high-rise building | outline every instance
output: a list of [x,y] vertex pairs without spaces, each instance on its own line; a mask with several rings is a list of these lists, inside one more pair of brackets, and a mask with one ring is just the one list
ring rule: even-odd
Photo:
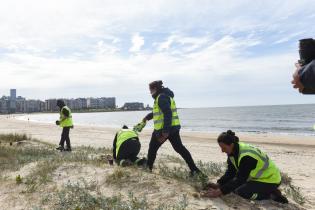
[[8,112],[12,113],[15,113],[16,111],[16,89],[10,89],[10,111]]
[[12,100],[16,100],[16,89],[10,89],[10,99]]

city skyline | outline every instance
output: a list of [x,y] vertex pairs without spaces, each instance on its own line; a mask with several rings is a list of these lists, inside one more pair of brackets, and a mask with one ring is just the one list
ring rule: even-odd
[[315,103],[314,97],[300,95],[291,85],[292,74],[295,69],[294,64],[299,58],[298,49],[298,39],[313,37],[315,33],[315,1],[305,0],[298,1],[264,0],[252,1],[248,0],[224,1],[161,0],[154,2],[141,0],[133,1],[101,1],[93,0],[89,1],[77,0],[47,2],[38,0],[23,2],[12,0],[3,3],[0,12],[1,31],[0,36],[0,66],[2,73],[0,80],[0,93],[12,87],[16,87],[24,97],[37,99],[58,98],[99,97],[105,95],[116,95],[118,104],[122,105],[126,101],[141,101],[145,104],[153,104],[148,88],[150,81],[161,79],[167,87],[174,91],[176,101],[179,107],[203,107]]
[[64,100],[65,104],[70,108],[77,111],[110,110],[139,110],[150,109],[149,104],[145,107],[142,102],[125,102],[123,106],[117,106],[115,97],[102,97],[96,98],[92,97],[82,98],[84,97],[76,98],[53,98],[41,100],[37,99],[27,99],[22,96],[17,96],[17,89],[10,89],[10,96],[3,95],[0,99],[0,113],[4,114],[11,113],[20,113],[43,112],[55,112],[60,110],[57,106],[57,100],[60,99]]

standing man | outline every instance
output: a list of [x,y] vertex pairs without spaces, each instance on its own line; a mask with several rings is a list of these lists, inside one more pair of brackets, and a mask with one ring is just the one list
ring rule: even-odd
[[154,100],[153,112],[148,114],[143,120],[143,122],[153,119],[154,123],[154,129],[149,146],[148,155],[147,166],[152,171],[154,162],[156,158],[157,152],[161,145],[168,139],[175,151],[181,155],[181,156],[186,162],[190,169],[191,176],[200,173],[200,171],[195,164],[193,159],[190,153],[182,143],[179,133],[181,128],[179,119],[174,99],[174,93],[169,89],[163,87],[163,83],[160,79],[159,81],[152,81],[149,85],[150,92]]
[[[71,147],[70,140],[69,136],[70,128],[73,128],[73,124],[71,111],[69,107],[66,106],[64,101],[62,100],[57,100],[57,105],[60,109],[60,119],[56,121],[56,125],[58,125],[63,128],[59,145],[60,146],[55,149],[62,151],[71,151]],[[64,146],[64,142],[66,142],[67,147],[65,149]]]

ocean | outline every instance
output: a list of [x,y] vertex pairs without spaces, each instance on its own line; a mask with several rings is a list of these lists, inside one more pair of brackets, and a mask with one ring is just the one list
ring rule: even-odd
[[[295,135],[315,135],[315,130],[312,128],[315,123],[315,104],[308,104],[306,105],[285,105],[263,106],[233,107],[207,108],[187,108],[178,110],[181,123],[183,130],[205,132],[221,132],[230,129],[237,132],[252,133],[269,133]],[[78,125],[89,125],[119,128],[120,127],[125,124],[131,126],[141,121],[143,118],[149,111],[127,111],[125,112],[109,112],[87,113],[74,113],[73,115],[74,123]],[[26,115],[16,117],[21,120],[27,120],[46,123],[54,123],[58,118],[59,114],[26,114]],[[152,122],[147,125],[147,128],[153,128]]]

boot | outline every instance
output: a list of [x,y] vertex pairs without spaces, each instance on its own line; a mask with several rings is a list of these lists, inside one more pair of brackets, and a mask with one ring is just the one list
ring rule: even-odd
[[132,162],[130,160],[126,159],[122,159],[121,161],[120,159],[119,165],[123,167],[130,166],[132,165]]
[[66,151],[71,152],[72,151],[71,147],[67,147],[67,148],[63,150]]
[[280,190],[278,189],[275,190],[271,193],[270,198],[275,201],[283,204],[287,204],[288,203],[288,199],[283,195],[282,194]]
[[147,159],[145,158],[140,158],[142,159],[137,159],[135,162],[137,166],[145,166],[147,161]]
[[60,145],[58,145],[60,146],[55,149],[57,150],[64,151],[64,147]]

